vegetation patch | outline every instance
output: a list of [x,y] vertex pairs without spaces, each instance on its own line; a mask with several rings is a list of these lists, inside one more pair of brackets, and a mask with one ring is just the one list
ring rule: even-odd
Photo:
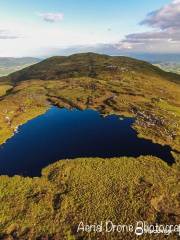
[[[145,220],[152,224],[158,222],[164,224],[176,224],[180,221],[179,202],[179,191],[178,172],[176,168],[170,168],[158,158],[147,156],[148,157],[130,158],[115,158],[111,159],[89,158],[70,160],[63,160],[49,166],[42,171],[42,177],[38,178],[25,178],[18,176],[12,177],[0,176],[0,219],[1,223],[0,230],[2,239],[8,236],[17,239],[113,239],[134,239],[134,234],[120,234],[114,233],[102,235],[102,233],[85,233],[81,232],[77,233],[77,226],[81,221],[91,224],[103,221],[110,220],[115,223],[134,224],[138,221]],[[159,234],[154,237],[145,237],[141,239],[164,239],[164,235]],[[171,236],[167,239],[176,239],[175,235]],[[164,216],[159,219],[159,215]]]

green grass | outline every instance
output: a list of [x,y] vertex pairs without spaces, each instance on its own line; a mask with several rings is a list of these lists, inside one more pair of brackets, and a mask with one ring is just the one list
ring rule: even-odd
[[5,94],[6,96],[7,91],[13,88],[13,86],[11,85],[5,84],[1,84],[0,87],[0,97],[4,96]]
[[178,106],[173,105],[168,103],[169,102],[162,101],[161,100],[158,104],[159,107],[175,115],[176,116],[180,117],[180,107]]
[[[74,239],[90,239],[97,239],[98,235],[93,233],[89,234],[79,234],[76,232],[77,226],[81,220],[90,224],[102,221],[111,220],[115,223],[134,224],[139,220],[145,220],[150,223],[157,222],[158,216],[162,216],[161,223],[169,223],[174,224],[178,222],[179,209],[178,192],[179,194],[178,171],[174,168],[168,167],[164,162],[154,157],[150,157],[128,158],[127,157],[110,159],[90,158],[60,161],[42,170],[42,178],[25,178],[17,176],[10,178],[4,175],[0,179],[0,219],[1,223],[0,228],[0,232],[9,236],[15,234],[20,239],[35,239],[41,236],[56,236],[56,239],[70,239],[68,236],[74,237]],[[111,234],[111,239],[124,239],[125,235],[121,235]],[[141,238],[144,239],[163,239],[164,236],[156,236],[156,238]],[[126,239],[133,239],[134,235],[130,235],[126,234]],[[100,234],[98,239],[104,239],[104,236]],[[176,239],[172,237],[170,239]]]

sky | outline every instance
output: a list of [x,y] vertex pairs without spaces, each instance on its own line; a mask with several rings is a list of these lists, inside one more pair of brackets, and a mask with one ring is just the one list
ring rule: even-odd
[[61,49],[85,49],[90,46],[94,50],[105,47],[120,52],[133,52],[164,53],[180,53],[180,0],[152,0],[148,1],[142,0],[45,0],[33,0],[29,1],[19,0],[0,0],[0,57],[44,56],[57,55],[61,54]]

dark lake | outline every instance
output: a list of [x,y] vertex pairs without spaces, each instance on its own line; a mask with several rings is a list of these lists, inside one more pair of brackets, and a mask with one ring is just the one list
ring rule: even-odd
[[19,127],[19,131],[4,144],[0,146],[0,174],[6,174],[11,176],[16,174],[26,176],[40,176],[42,168],[56,161],[61,159],[81,157],[105,157],[130,156],[151,155],[159,157],[170,164],[174,162],[174,160],[170,152],[170,148],[166,146],[164,147],[158,144],[154,144],[150,141],[137,138],[137,134],[131,127],[134,121],[132,118],[125,118],[121,121],[118,116],[114,115],[103,117],[96,111],[90,110],[79,111],[74,109],[75,110],[60,109],[56,107],[53,107],[44,114],[34,119]]

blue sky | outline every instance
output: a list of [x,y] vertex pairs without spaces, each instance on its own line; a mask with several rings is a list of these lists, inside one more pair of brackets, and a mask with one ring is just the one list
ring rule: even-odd
[[[161,33],[163,30],[167,35],[167,29],[162,29],[161,26],[155,26],[148,22],[144,24],[138,24],[148,18],[148,13],[162,10],[167,7],[170,12],[175,11],[174,9],[180,6],[180,0],[152,0],[148,1],[140,0],[56,0],[32,0],[28,2],[23,0],[8,0],[1,1],[0,14],[0,56],[5,55],[10,56],[39,55],[48,54],[49,49],[57,49],[66,48],[79,45],[85,45],[110,44],[117,45],[119,42],[119,48],[136,49],[140,51],[139,47],[143,43],[137,43],[133,45],[134,39],[128,42],[129,38],[127,36],[133,34],[152,33],[152,31]],[[176,13],[179,17],[180,12]],[[153,17],[157,18],[161,13],[157,16]],[[168,37],[167,41],[171,41]]]

